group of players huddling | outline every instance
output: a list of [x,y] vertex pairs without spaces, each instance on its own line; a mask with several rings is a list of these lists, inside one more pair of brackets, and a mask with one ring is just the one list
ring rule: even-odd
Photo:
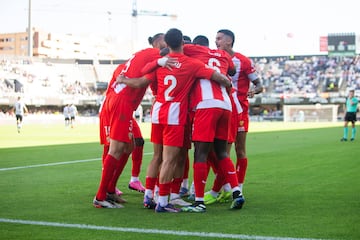
[[[191,42],[186,42],[180,29],[172,28],[164,34],[160,33],[149,39],[152,47],[137,52],[124,64],[119,65],[115,71],[107,89],[106,96],[100,111],[100,140],[104,146],[102,175],[98,190],[92,204],[98,208],[122,208],[125,201],[117,190],[116,184],[132,151],[143,144],[140,129],[133,117],[133,113],[141,102],[148,87],[150,87],[155,98],[151,110],[151,139],[154,151],[152,160],[147,167],[145,189],[138,190],[144,193],[144,207],[160,212],[206,212],[206,204],[231,201],[230,209],[241,209],[244,203],[243,186],[247,165],[247,159],[245,149],[246,136],[249,124],[248,108],[249,104],[247,99],[262,91],[262,86],[251,60],[243,55],[233,51],[235,37],[232,31],[224,29],[218,31],[216,37],[216,49],[210,49],[208,39],[200,34]],[[182,183],[188,180],[189,162],[188,152],[192,142],[194,149],[193,178],[194,192],[194,203],[188,203],[181,198],[187,193],[182,188]],[[212,168],[216,176],[212,189],[205,193],[205,187],[210,168]],[[235,165],[229,156],[232,142],[235,146],[237,160]]]

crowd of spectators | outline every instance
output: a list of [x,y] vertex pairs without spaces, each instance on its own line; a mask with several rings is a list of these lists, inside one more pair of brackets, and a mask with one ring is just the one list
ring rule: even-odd
[[[349,88],[354,88],[360,91],[360,61],[356,61],[353,57],[304,56],[303,58],[293,59],[289,57],[272,57],[252,58],[262,80],[265,90],[262,95],[265,97],[274,94],[282,95],[303,96],[325,92],[334,92],[342,90],[345,92]],[[81,67],[76,63],[54,63],[17,58],[11,59],[3,57],[0,61],[0,92],[2,96],[13,93],[30,93],[34,96],[61,96],[65,95],[76,96],[97,96],[103,92],[96,88],[96,81],[108,82],[111,79],[105,79],[112,75],[112,71],[116,68],[116,64],[111,67],[105,65],[103,70],[101,65]],[[151,102],[152,98],[151,91],[147,91],[144,100]]]
[[17,59],[9,59],[3,58],[0,62],[0,89],[3,95],[6,93],[26,93],[31,92],[31,94],[35,96],[62,95],[81,95],[90,96],[96,94],[95,88],[89,83],[81,77],[81,73],[75,64],[65,64],[70,71],[66,71],[66,75],[62,70],[65,68],[57,68],[59,64],[45,63],[40,61],[38,62],[34,62],[29,60]]
[[345,93],[348,88],[360,89],[360,61],[358,61],[352,57],[343,57],[311,56],[294,60],[287,57],[271,58],[255,58],[254,62],[265,87],[265,93],[270,93],[283,94],[297,96],[305,96],[308,94],[318,94],[324,92],[336,92],[342,89]]

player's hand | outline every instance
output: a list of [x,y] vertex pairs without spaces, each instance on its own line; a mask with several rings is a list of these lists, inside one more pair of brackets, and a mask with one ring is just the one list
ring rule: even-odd
[[121,83],[123,83],[123,80],[127,78],[123,75],[125,74],[119,74],[116,79],[116,84]]
[[157,62],[159,66],[169,68],[167,69],[172,70],[172,67],[176,67],[175,66],[178,61],[177,62],[177,58],[165,57],[159,58]]
[[253,98],[255,94],[255,91],[254,90],[250,90],[248,93],[248,97],[251,98]]

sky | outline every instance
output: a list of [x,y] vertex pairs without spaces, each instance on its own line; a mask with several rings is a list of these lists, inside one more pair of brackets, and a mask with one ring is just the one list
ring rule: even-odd
[[[98,36],[105,36],[112,40],[120,43],[121,49],[115,51],[123,51],[126,55],[148,46],[147,38],[159,32],[165,32],[170,28],[175,27],[192,38],[200,34],[207,36],[210,41],[210,47],[215,48],[215,38],[217,30],[226,28],[232,30],[235,34],[235,41],[234,50],[249,56],[264,56],[283,55],[320,54],[319,48],[320,36],[325,36],[329,33],[346,33],[353,32],[360,35],[360,25],[358,19],[358,11],[360,4],[353,0],[225,0],[136,0],[139,15],[135,18],[131,16],[134,0],[31,0],[31,20],[32,26],[52,33],[80,35],[87,34]],[[24,32],[28,25],[28,12],[29,0],[0,0],[0,33]],[[175,16],[157,16],[162,14]]]

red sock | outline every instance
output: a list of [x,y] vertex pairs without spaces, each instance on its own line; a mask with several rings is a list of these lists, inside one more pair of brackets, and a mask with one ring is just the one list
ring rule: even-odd
[[196,197],[203,198],[204,196],[205,187],[208,174],[208,170],[207,163],[199,162],[197,162],[193,164],[194,174],[193,179],[194,177],[195,195]]
[[105,158],[104,161],[102,172],[101,180],[100,184],[96,197],[98,200],[102,201],[106,199],[107,188],[112,177],[114,173],[117,161],[114,157],[108,154]]
[[237,159],[236,168],[237,175],[238,179],[238,183],[244,183],[247,167],[248,163],[248,159],[246,158],[240,158],[242,159]]
[[136,146],[133,151],[132,154],[132,176],[137,177],[139,176],[142,162],[143,150],[143,146]]
[[156,183],[157,185],[158,179],[157,177],[155,178],[147,176],[145,182],[145,188],[147,189],[154,190]]
[[220,192],[221,189],[225,182],[225,176],[219,172],[218,167],[219,167],[218,164],[217,158],[214,151],[211,151],[208,156],[208,165],[211,165],[211,167],[216,176],[213,184],[212,190],[216,192]]
[[169,183],[162,183],[164,184],[159,183],[159,196],[166,196],[170,194],[171,184],[171,182],[167,182]]
[[104,164],[104,161],[108,153],[109,149],[109,145],[105,144],[103,146],[102,163]]
[[219,172],[219,173],[216,174],[212,189],[215,192],[220,192],[221,189],[224,184],[225,184],[226,180],[225,176]]
[[219,168],[220,174],[224,175],[226,182],[228,182],[231,186],[231,188],[238,186],[238,181],[234,165],[230,158],[228,157],[219,161]]
[[174,178],[172,182],[171,183],[171,193],[174,193],[179,194],[182,182],[182,178]]
[[128,160],[129,156],[129,154],[123,153],[121,157],[120,156],[120,160],[116,162],[116,167],[113,175],[109,183],[108,187],[108,191],[109,193],[113,193],[115,192],[115,188],[118,180]]

